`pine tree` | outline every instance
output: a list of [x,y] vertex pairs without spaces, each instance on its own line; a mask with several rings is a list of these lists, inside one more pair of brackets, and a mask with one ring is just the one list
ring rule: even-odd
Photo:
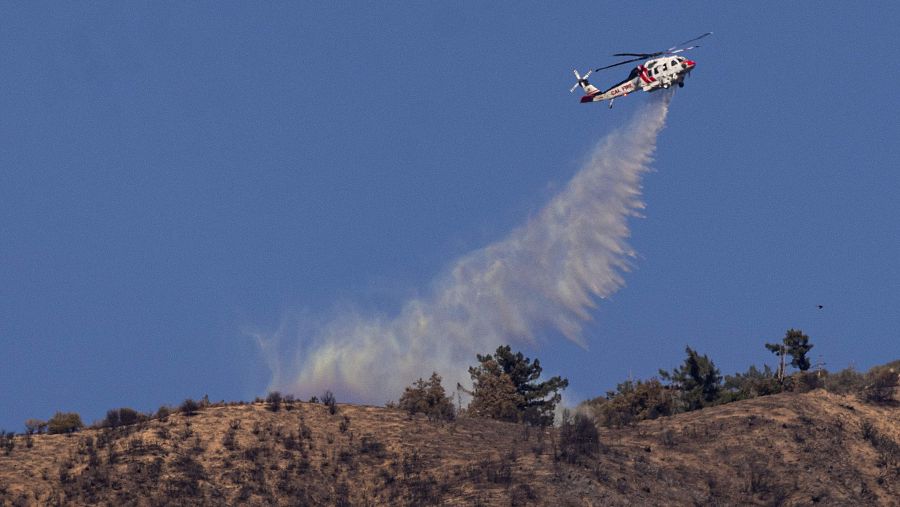
[[686,411],[695,410],[714,403],[718,397],[721,386],[722,377],[712,361],[705,355],[701,356],[688,346],[686,352],[688,356],[681,367],[674,369],[671,373],[664,370],[659,371],[661,378],[671,381],[682,393]]
[[810,359],[806,356],[813,346],[809,341],[809,337],[800,330],[796,330],[792,328],[787,331],[781,343],[768,343],[764,346],[780,358],[778,377],[779,381],[783,383],[785,372],[785,355],[791,355],[791,365],[803,372],[808,370],[811,366]]
[[[483,409],[492,414],[502,414],[501,419],[512,420],[519,420],[538,425],[550,425],[553,421],[554,409],[561,399],[560,391],[568,386],[568,380],[557,376],[542,382],[538,382],[542,372],[539,360],[526,358],[521,352],[513,353],[509,345],[497,347],[495,354],[477,355],[479,366],[469,368],[469,372],[475,387],[473,401],[474,407]],[[515,411],[510,413],[510,404],[515,404]]]
[[811,366],[810,359],[806,356],[813,346],[809,341],[809,337],[800,330],[789,329],[786,334],[784,341],[787,350],[787,354],[792,357],[791,365],[801,371],[807,371]]
[[770,343],[766,343],[765,346],[767,349],[778,356],[780,360],[777,376],[779,383],[783,383],[784,379],[785,362],[785,358],[786,348],[784,344]]

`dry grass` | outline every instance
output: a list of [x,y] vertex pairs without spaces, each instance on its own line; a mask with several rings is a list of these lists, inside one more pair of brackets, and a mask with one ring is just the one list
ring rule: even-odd
[[261,404],[208,407],[191,417],[180,414],[114,430],[88,430],[72,435],[36,435],[30,449],[20,435],[10,456],[0,455],[0,505],[100,504],[105,505],[221,504],[276,505],[753,505],[897,505],[900,494],[899,407],[864,404],[855,399],[817,391],[806,394],[780,394],[640,423],[632,428],[600,431],[600,454],[570,463],[559,459],[555,432],[494,421],[464,418],[448,423],[431,422],[398,410],[341,404],[334,416],[321,404],[293,403],[274,413]]

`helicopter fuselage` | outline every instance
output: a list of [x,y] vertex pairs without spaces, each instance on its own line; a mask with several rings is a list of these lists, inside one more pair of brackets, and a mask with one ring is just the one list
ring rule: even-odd
[[620,96],[626,96],[630,93],[639,90],[651,92],[661,89],[665,89],[675,84],[683,86],[684,78],[696,67],[696,62],[680,56],[667,56],[665,57],[652,59],[635,67],[627,78],[606,90],[602,91],[590,85],[583,87],[586,93],[581,99],[582,103],[610,100]]

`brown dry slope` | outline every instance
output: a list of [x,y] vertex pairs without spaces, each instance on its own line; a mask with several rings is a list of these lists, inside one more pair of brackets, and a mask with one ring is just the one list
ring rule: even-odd
[[451,423],[438,423],[385,408],[339,405],[336,415],[320,404],[296,403],[273,413],[264,404],[212,406],[190,417],[179,414],[123,428],[84,431],[73,435],[38,435],[29,447],[21,435],[9,456],[0,456],[0,505],[100,504],[105,505],[239,504],[244,505],[676,505],[900,505],[900,407],[865,404],[856,399],[817,391],[806,394],[783,394],[739,402],[639,424],[629,429],[600,431],[603,447],[597,455],[570,463],[557,458],[556,434],[501,422],[463,418]]

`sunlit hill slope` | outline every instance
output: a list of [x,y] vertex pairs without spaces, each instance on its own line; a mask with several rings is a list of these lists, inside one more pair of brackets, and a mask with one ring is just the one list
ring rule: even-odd
[[70,435],[48,435],[16,436],[10,455],[0,455],[0,504],[11,505],[95,504],[105,505],[220,504],[270,505],[716,505],[750,504],[767,505],[900,505],[900,408],[895,404],[871,404],[818,390],[804,394],[787,393],[762,397],[640,423],[625,429],[600,429],[601,450],[593,456],[569,460],[560,458],[557,429],[540,430],[510,423],[462,417],[452,422],[435,422],[394,409],[339,404],[334,415],[321,403],[284,403],[277,412],[263,403],[207,406],[191,416],[179,413],[129,426],[86,430]]

